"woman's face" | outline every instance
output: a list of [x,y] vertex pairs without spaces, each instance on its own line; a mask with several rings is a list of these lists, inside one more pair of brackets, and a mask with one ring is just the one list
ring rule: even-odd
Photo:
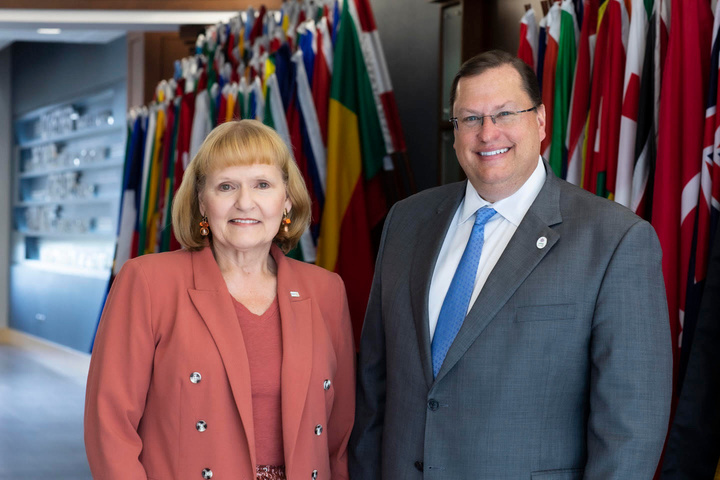
[[232,255],[232,250],[247,252],[255,250],[267,251],[279,230],[284,209],[290,210],[292,206],[287,194],[281,171],[276,165],[255,164],[249,165],[228,167],[211,172],[207,176],[204,189],[199,193],[200,213],[208,217],[209,226],[213,236],[213,247]]

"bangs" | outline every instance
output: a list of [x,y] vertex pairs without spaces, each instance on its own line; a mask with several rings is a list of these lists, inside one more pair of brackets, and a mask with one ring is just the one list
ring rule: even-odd
[[197,155],[197,174],[202,178],[212,171],[229,167],[261,164],[278,166],[285,176],[287,159],[290,155],[286,146],[279,136],[266,134],[261,130],[256,130],[252,128],[232,128],[228,123],[226,128],[220,127],[215,129],[207,138],[202,152]]

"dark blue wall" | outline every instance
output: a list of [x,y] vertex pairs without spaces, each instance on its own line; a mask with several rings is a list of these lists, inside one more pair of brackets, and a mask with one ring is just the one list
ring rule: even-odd
[[104,45],[84,44],[19,42],[12,45],[12,82],[13,86],[12,105],[13,115],[17,117],[34,109],[47,105],[62,102],[70,98],[76,97],[101,87],[127,78],[127,51],[126,40],[124,36]]

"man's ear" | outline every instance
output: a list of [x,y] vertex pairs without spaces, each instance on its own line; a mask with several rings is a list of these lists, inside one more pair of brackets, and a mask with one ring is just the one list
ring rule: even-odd
[[539,132],[539,136],[541,143],[545,139],[546,135],[546,112],[544,104],[540,104],[537,108],[537,114],[536,116],[538,124]]

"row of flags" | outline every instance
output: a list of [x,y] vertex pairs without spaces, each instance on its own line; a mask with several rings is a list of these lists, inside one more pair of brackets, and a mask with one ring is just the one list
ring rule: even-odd
[[129,129],[118,244],[113,273],[117,273],[125,260],[144,254],[181,248],[172,232],[170,208],[183,173],[208,133],[218,124],[234,119],[254,118],[275,129],[292,150],[312,198],[312,225],[291,255],[339,273],[345,281],[356,336],[358,340],[373,274],[375,253],[371,232],[387,213],[387,198],[398,194],[388,190],[388,180],[406,149],[390,78],[369,0],[288,0],[279,12],[249,9],[227,23],[211,26],[198,38],[195,55],[176,62],[174,78],[159,83],[153,103],[129,112]]
[[653,223],[663,248],[663,270],[667,293],[675,363],[676,393],[681,387],[707,271],[711,238],[720,217],[720,112],[717,112],[720,50],[720,6],[716,6],[714,18],[710,0],[565,0],[553,3],[539,23],[532,8],[527,9],[520,23],[520,44],[517,55],[537,71],[547,112],[548,135],[541,148],[556,174],[596,194],[617,201]]

